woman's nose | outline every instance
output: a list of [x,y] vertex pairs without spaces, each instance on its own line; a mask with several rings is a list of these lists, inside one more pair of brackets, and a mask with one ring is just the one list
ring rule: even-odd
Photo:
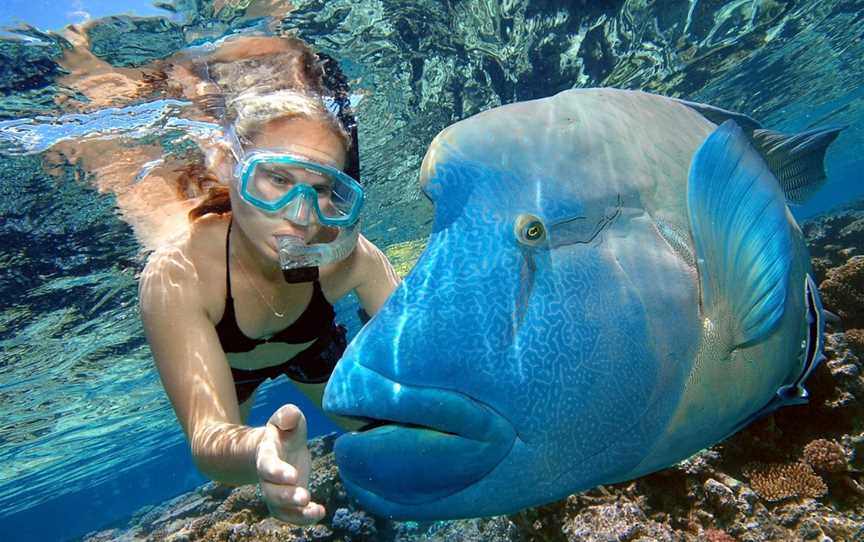
[[305,197],[300,196],[295,198],[287,205],[283,211],[283,217],[291,222],[300,226],[308,226],[311,224],[314,212],[311,204],[307,201]]

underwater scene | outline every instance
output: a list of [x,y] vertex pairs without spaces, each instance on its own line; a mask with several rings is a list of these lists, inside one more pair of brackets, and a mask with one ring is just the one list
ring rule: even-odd
[[0,539],[4,541],[733,541],[864,541],[864,3],[860,0],[437,0],[3,0],[0,17]]

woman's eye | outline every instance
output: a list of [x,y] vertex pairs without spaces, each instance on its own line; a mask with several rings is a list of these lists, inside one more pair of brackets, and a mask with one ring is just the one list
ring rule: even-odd
[[314,185],[314,189],[315,189],[319,196],[327,197],[331,195],[333,189],[328,185]]
[[285,186],[289,185],[294,184],[294,180],[289,177],[282,176],[278,175],[274,175],[270,174],[270,181],[274,184],[281,186]]

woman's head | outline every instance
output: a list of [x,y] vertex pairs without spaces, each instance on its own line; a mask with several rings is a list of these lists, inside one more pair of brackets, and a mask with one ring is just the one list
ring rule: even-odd
[[[221,182],[229,188],[231,206],[235,221],[262,254],[275,255],[278,251],[276,236],[291,236],[303,239],[306,243],[328,241],[327,236],[336,235],[318,219],[318,211],[335,217],[334,200],[344,201],[344,193],[334,193],[334,183],[338,184],[344,168],[350,141],[345,132],[325,107],[313,98],[283,91],[255,97],[246,97],[229,105],[229,109],[237,111],[221,146],[219,163],[213,168]],[[295,187],[307,185],[298,192]]]
[[197,86],[198,102],[213,115],[218,115],[224,128],[225,138],[219,144],[206,147],[208,173],[220,181],[220,187],[211,190],[209,196],[189,214],[192,221],[209,212],[227,212],[233,209],[235,215],[242,213],[251,220],[255,213],[244,213],[244,203],[233,187],[230,192],[230,207],[226,189],[235,185],[234,168],[242,157],[255,149],[297,154],[343,170],[353,142],[339,118],[328,107],[323,98],[346,101],[344,80],[333,92],[324,87],[325,71],[317,57],[305,43],[295,38],[247,37],[227,39],[205,55],[199,54],[191,64],[191,71],[204,82]]

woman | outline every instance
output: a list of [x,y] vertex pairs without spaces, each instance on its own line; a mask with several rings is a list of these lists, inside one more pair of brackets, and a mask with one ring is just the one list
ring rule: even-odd
[[311,501],[307,488],[310,465],[304,416],[296,406],[284,405],[272,415],[264,428],[244,425],[260,382],[285,373],[302,392],[320,404],[325,382],[345,347],[344,328],[335,325],[332,302],[355,290],[364,309],[374,316],[399,281],[383,253],[356,231],[363,190],[344,170],[352,161],[351,125],[342,124],[321,99],[323,73],[318,63],[307,61],[310,53],[297,39],[286,42],[292,51],[276,51],[301,61],[292,62],[294,73],[280,73],[281,88],[241,90],[247,83],[228,64],[245,63],[245,69],[267,63],[248,60],[273,57],[273,37],[262,50],[262,42],[233,40],[209,56],[208,70],[217,86],[226,87],[224,137],[206,148],[206,175],[219,183],[190,214],[191,225],[184,239],[151,254],[140,283],[141,314],[159,374],[188,440],[197,467],[211,479],[229,484],[259,483],[262,496],[274,517],[296,524],[310,524],[324,517],[324,507]]

